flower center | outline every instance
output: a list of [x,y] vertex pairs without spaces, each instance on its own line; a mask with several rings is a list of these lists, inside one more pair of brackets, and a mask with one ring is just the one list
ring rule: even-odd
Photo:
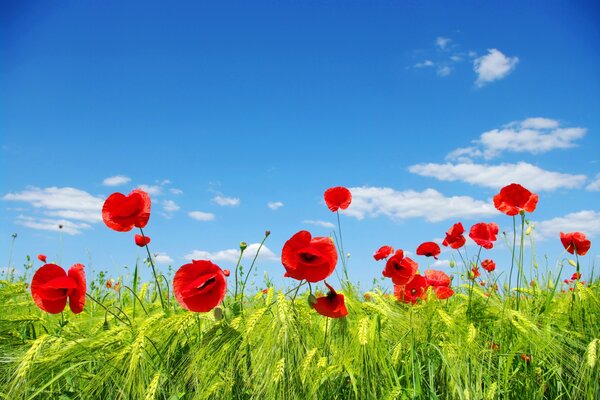
[[416,290],[418,289],[412,288],[410,292],[412,293],[410,294],[414,296],[417,295],[418,291]]
[[214,277],[212,277],[201,284],[201,285],[197,287],[197,290],[202,290],[206,288],[212,284],[216,282],[216,278]]

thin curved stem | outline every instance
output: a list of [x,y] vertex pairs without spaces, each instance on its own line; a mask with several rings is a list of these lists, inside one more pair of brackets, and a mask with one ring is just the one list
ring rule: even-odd
[[[165,306],[161,288],[156,271],[152,258],[147,242],[145,246],[145,247],[147,251],[149,261],[151,265],[154,278],[156,283],[157,289],[163,310],[165,310]],[[145,236],[142,228],[139,228],[142,236],[145,240]]]

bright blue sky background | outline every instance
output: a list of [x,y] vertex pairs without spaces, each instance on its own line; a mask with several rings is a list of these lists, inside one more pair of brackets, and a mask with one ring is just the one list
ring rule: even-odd
[[[328,187],[340,185],[351,187],[356,199],[342,220],[346,251],[351,252],[350,275],[366,287],[383,269],[370,255],[385,243],[413,252],[420,242],[441,239],[452,223],[498,222],[502,230],[512,230],[512,221],[492,208],[491,199],[503,185],[517,181],[541,195],[534,215],[541,266],[546,253],[552,266],[562,253],[558,232],[580,230],[593,240],[592,251],[583,259],[587,268],[597,257],[595,241],[600,233],[600,155],[600,95],[600,11],[594,2],[553,1],[549,2],[211,2],[34,1],[3,3],[0,15],[1,58],[0,67],[0,227],[2,266],[7,264],[13,232],[18,234],[11,263],[20,269],[26,254],[46,253],[51,261],[60,259],[59,223],[64,224],[61,261],[65,268],[78,261],[116,277],[144,253],[133,244],[133,233],[117,233],[106,228],[100,218],[100,206],[108,194],[145,185],[152,195],[153,211],[146,233],[152,238],[151,251],[161,254],[161,268],[181,266],[190,258],[209,257],[224,268],[232,268],[238,242],[259,243],[266,228],[273,232],[267,243],[272,256],[263,258],[258,267],[280,282],[284,270],[278,259],[283,243],[298,230],[306,229],[319,236],[330,234],[336,217],[323,205],[322,194]],[[498,259],[499,271],[506,271],[508,249],[499,244],[484,257]],[[439,267],[445,271],[451,252],[444,252]],[[431,262],[416,256],[423,269]]]

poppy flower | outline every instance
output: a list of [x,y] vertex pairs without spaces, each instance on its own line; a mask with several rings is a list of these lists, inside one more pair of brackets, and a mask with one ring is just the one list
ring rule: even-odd
[[196,312],[207,312],[213,309],[224,299],[226,292],[226,281],[224,273],[220,267],[208,260],[193,260],[192,263],[186,264],[180,267],[175,274],[173,281],[173,291],[177,300],[181,305],[185,309]]
[[347,209],[351,203],[352,197],[351,192],[347,188],[340,186],[336,187],[330,188],[325,191],[324,196],[325,201],[328,207],[332,212],[336,212],[339,209]]
[[46,263],[47,258],[46,255],[42,254],[40,254],[37,256],[38,260],[43,261],[41,262]]
[[451,297],[454,293],[453,289],[450,288],[451,280],[447,274],[442,271],[436,270],[426,270],[425,275],[427,282],[428,286],[431,286],[438,299],[442,300]]
[[419,255],[423,255],[428,257],[432,257],[437,260],[437,257],[440,253],[440,248],[438,244],[434,242],[425,242],[418,246],[416,250],[416,254]]
[[281,257],[282,263],[286,270],[285,277],[290,277],[299,280],[305,279],[309,282],[317,282],[325,279],[331,275],[337,263],[338,255],[331,237],[312,237],[311,233],[307,231],[299,231],[294,235],[284,244]]
[[461,222],[458,222],[451,227],[446,233],[446,236],[442,244],[447,247],[448,246],[454,249],[458,249],[464,245],[467,239],[462,235],[465,231],[463,226]]
[[102,210],[102,217],[105,224],[111,229],[122,232],[130,231],[134,227],[142,228],[146,226],[150,216],[151,201],[148,193],[140,189],[135,189],[127,196],[117,192],[110,195],[104,203]]
[[477,267],[473,267],[469,273],[469,279],[473,280],[479,277],[480,275],[479,269]]
[[37,306],[41,309],[52,314],[63,312],[68,300],[71,311],[76,314],[81,313],[84,307],[86,291],[86,282],[83,264],[75,264],[69,269],[68,273],[61,267],[55,264],[46,264],[37,270],[32,279],[31,286],[31,291],[33,299]]
[[577,272],[576,272],[572,275],[571,280],[574,281],[575,281],[581,278],[581,273]]
[[494,196],[494,206],[500,211],[510,216],[514,216],[518,214],[522,211],[531,212],[535,210],[538,200],[538,195],[531,192],[519,184],[513,183],[502,188],[498,194]]
[[143,247],[150,243],[151,240],[150,237],[138,234],[136,234],[135,237],[135,244],[140,247]]
[[520,356],[523,361],[527,364],[529,364],[531,361],[531,356],[527,354],[521,354],[521,356]]
[[411,281],[404,285],[394,285],[394,293],[397,299],[406,303],[415,304],[418,299],[425,299],[427,296],[427,288],[428,286],[426,278],[418,274],[411,279]]
[[496,236],[499,229],[497,223],[485,223],[481,222],[483,223],[478,223],[472,226],[470,230],[469,237],[475,241],[475,243],[487,249],[491,249],[493,246],[493,242],[497,239]]
[[587,253],[591,246],[591,241],[587,240],[585,234],[578,232],[566,233],[560,232],[560,239],[565,249],[571,254],[575,254],[575,251],[578,255],[583,256]]
[[415,276],[418,266],[418,264],[408,257],[404,257],[402,250],[397,250],[393,256],[389,258],[382,273],[384,277],[391,278],[393,283],[396,285],[405,285]]
[[495,262],[490,259],[486,259],[481,262],[482,269],[483,267],[487,272],[491,272],[495,270],[496,266]]
[[373,256],[375,260],[379,261],[388,257],[392,254],[394,250],[393,247],[389,246],[385,245],[387,246],[383,246],[376,251]]
[[334,318],[338,318],[347,316],[348,312],[344,301],[344,297],[342,294],[338,294],[330,285],[324,282],[327,287],[329,291],[327,295],[316,299],[316,303],[312,304],[313,308],[320,314],[327,317]]

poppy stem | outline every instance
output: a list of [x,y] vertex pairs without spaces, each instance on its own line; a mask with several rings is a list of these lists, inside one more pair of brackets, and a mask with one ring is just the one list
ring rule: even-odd
[[238,289],[238,280],[239,268],[243,254],[245,250],[245,247],[240,247],[240,254],[237,261],[235,269],[235,282],[234,301],[238,300],[237,299]]
[[245,289],[247,282],[247,281],[254,266],[258,256],[266,240],[269,235],[265,233],[265,235],[259,246],[251,264],[249,269],[243,282],[241,286],[241,297],[243,301],[244,294]]
[[513,243],[511,251],[512,255],[511,256],[511,266],[509,274],[508,287],[508,295],[510,298],[511,292],[512,276],[513,272],[515,256],[516,238],[516,219],[514,215],[513,218]]
[[[152,258],[148,245],[148,243],[145,243],[145,247],[147,251],[149,261],[151,265],[153,274],[157,288],[157,289],[163,310],[167,311],[166,310],[161,288],[156,271]],[[144,238],[144,242],[146,242],[145,237],[144,233],[142,228],[140,227],[140,231],[143,238]]]
[[[100,302],[94,298],[94,297],[87,293],[86,294],[87,298],[88,297],[97,304],[101,306],[104,310],[114,316],[116,319],[125,324],[126,322],[117,315],[111,311],[105,306]],[[131,322],[129,322],[129,323],[131,327]]]
[[350,286],[349,285],[349,279],[347,271],[346,255],[344,250],[342,232],[341,227],[339,210],[337,211],[336,211],[338,227],[339,237],[340,235],[340,246],[341,254],[340,254],[342,262],[343,269],[345,280],[346,278],[346,285]]
[[[149,315],[145,307],[140,299],[134,291],[133,289],[126,285],[123,285],[123,288],[125,288],[129,290],[138,301],[142,307],[147,317]],[[133,318],[135,318],[135,307],[134,309],[134,313]],[[134,304],[135,306],[135,301]]]
[[[524,235],[525,215],[523,210],[520,214],[521,216],[521,231],[520,244],[519,257],[519,261],[518,265],[519,273],[517,277],[517,297],[516,310],[519,311],[519,303],[521,295],[520,292],[520,284],[522,284],[521,277],[525,278],[524,275],[524,266],[523,268],[524,260]],[[522,279],[525,280],[527,279]]]

